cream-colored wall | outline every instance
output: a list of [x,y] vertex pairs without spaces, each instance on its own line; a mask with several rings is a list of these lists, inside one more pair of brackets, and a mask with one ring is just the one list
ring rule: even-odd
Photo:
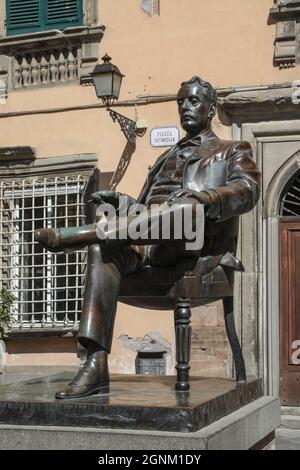
[[123,99],[138,94],[168,93],[176,91],[180,80],[189,78],[196,73],[211,81],[216,87],[226,87],[244,85],[282,82],[292,80],[297,76],[297,69],[280,70],[273,66],[275,24],[268,25],[269,12],[274,0],[161,0],[161,15],[157,17],[148,17],[139,7],[140,0],[101,0],[100,19],[107,27],[102,44],[102,50],[108,52],[126,76],[122,95]]
[[[100,56],[107,51],[125,75],[120,99],[125,100],[141,95],[158,95],[176,93],[180,82],[197,73],[219,87],[262,84],[291,81],[298,78],[300,68],[281,70],[273,66],[275,26],[267,23],[272,0],[215,0],[211,2],[203,0],[161,0],[161,16],[149,18],[140,8],[140,0],[100,0],[99,5],[99,16],[106,29],[100,48]],[[95,105],[97,101],[93,87],[81,87],[71,84],[61,86],[21,90],[9,93],[7,104],[0,106],[0,146],[29,145],[36,148],[38,158],[91,152],[98,154],[100,171],[114,172],[126,145],[126,139],[104,109],[92,109],[10,117],[4,115],[10,112],[28,112],[41,109],[87,105]],[[157,331],[168,341],[173,342],[173,318],[170,312],[150,312],[120,305],[117,317],[110,369],[114,372],[134,372],[134,354],[126,350],[117,339],[120,334],[124,333],[134,337]],[[132,157],[126,173],[117,189],[137,196],[147,174],[148,169],[164,149],[155,149],[150,145],[149,132],[152,127],[179,125],[175,102],[138,106],[139,118],[147,121],[148,129],[144,138],[138,138],[136,150]],[[10,361],[15,364],[37,362],[35,352],[31,356],[19,350]],[[51,355],[51,362],[74,362],[74,354],[67,350],[63,355],[58,352]],[[231,129],[215,118],[214,127],[220,137],[231,138]],[[134,107],[121,108],[121,112],[134,119]],[[48,361],[50,356],[42,356],[39,361]],[[172,370],[172,360],[168,361],[168,372]]]
[[33,338],[8,339],[6,342],[7,360],[6,362],[8,367],[13,366],[38,366],[65,365],[76,366],[80,364],[77,352],[77,342],[75,338],[45,338]]
[[[196,73],[211,81],[215,86],[222,87],[291,81],[297,78],[299,68],[280,70],[273,66],[273,44],[276,26],[267,24],[272,0],[216,0],[209,2],[202,0],[161,0],[161,16],[149,17],[140,9],[140,0],[100,0],[99,5],[99,19],[107,27],[100,47],[100,56],[107,51],[126,76],[123,83],[120,99],[124,100],[147,94],[156,95],[176,92],[180,82]],[[114,171],[126,142],[117,126],[102,109],[77,111],[0,119],[1,127],[1,145],[31,145],[36,147],[38,158],[85,152],[94,152],[98,154],[102,171]],[[22,90],[10,93],[6,105],[0,106],[0,113],[18,112],[97,104],[94,88],[69,84],[61,86]],[[139,118],[146,120],[149,128],[166,125],[179,125],[175,103],[163,103],[155,105],[139,106]],[[128,172],[140,176],[135,186],[142,182],[147,168],[161,152],[149,146],[149,132],[139,141]],[[134,118],[134,107],[128,109],[122,108],[121,112]],[[231,136],[227,129],[217,126],[221,136]],[[124,180],[122,187],[128,183]]]
[[[149,17],[140,9],[140,0],[100,0],[99,5],[99,19],[107,27],[100,47],[100,56],[107,51],[126,76],[123,82],[120,99],[124,100],[147,94],[156,95],[176,93],[180,82],[196,73],[211,81],[215,86],[222,87],[291,81],[298,78],[298,68],[280,70],[273,66],[273,43],[275,35],[275,25],[268,25],[268,14],[273,0],[216,0],[209,2],[202,0],[161,0],[161,16]],[[102,171],[113,171],[126,143],[117,126],[113,124],[103,109],[88,110],[0,119],[3,145],[29,144],[37,148],[38,158],[84,152],[98,152]],[[0,113],[31,111],[42,109],[97,104],[93,87],[85,87],[69,84],[61,86],[22,90],[10,93],[6,105],[0,106]],[[146,120],[149,128],[163,125],[178,124],[176,107],[173,102],[157,105],[139,106],[139,117]],[[139,143],[133,160],[137,161],[137,155],[143,155],[143,164],[138,163],[137,171],[144,171],[160,152],[149,147],[148,133]],[[122,112],[134,118],[134,108],[122,108]]]

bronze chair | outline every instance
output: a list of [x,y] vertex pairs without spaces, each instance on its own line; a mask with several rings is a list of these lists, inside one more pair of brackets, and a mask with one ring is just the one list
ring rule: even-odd
[[246,375],[244,359],[235,328],[233,306],[233,289],[234,271],[244,271],[243,264],[231,254],[227,252],[223,257],[203,258],[198,260],[188,259],[172,268],[168,267],[156,267],[146,266],[141,268],[135,273],[127,276],[122,283],[119,298],[119,302],[138,307],[159,310],[174,310],[177,372],[177,381],[175,387],[177,391],[189,391],[189,367],[191,343],[191,329],[190,324],[191,308],[201,306],[219,300],[223,300],[226,331],[231,348],[235,365],[236,379],[239,383],[246,381]]

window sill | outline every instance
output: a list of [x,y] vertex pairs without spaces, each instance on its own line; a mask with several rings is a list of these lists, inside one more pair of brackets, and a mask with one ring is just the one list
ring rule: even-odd
[[8,90],[17,89],[26,89],[38,86],[53,85],[76,80],[88,85],[91,81],[90,74],[98,60],[99,54],[99,46],[105,30],[105,26],[91,26],[69,27],[62,31],[56,30],[37,32],[28,34],[4,37],[0,38],[1,72],[1,77],[6,83]]
[[60,327],[34,328],[32,329],[28,328],[11,330],[6,333],[4,339],[23,338],[29,338],[62,337],[71,337],[76,336],[78,331],[78,326],[77,328],[69,326],[64,328]]
[[28,46],[33,49],[48,46],[55,47],[60,44],[68,45],[70,40],[82,42],[84,40],[96,41],[100,41],[103,36],[105,28],[103,25],[90,27],[88,26],[68,27],[62,31],[56,29],[52,30],[37,32],[26,34],[4,37],[0,38],[0,53],[4,54],[8,54],[15,51],[17,46],[18,50],[28,50]]

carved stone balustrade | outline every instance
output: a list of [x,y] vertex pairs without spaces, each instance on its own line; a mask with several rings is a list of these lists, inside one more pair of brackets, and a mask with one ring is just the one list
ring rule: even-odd
[[69,49],[54,50],[32,53],[26,53],[23,55],[17,55],[14,58],[14,71],[12,79],[13,83],[13,88],[27,87],[62,82],[77,80],[80,76],[80,67],[81,63],[80,58],[78,60],[78,50],[71,48]]
[[68,28],[63,31],[55,30],[2,38],[0,40],[0,64],[6,64],[5,70],[1,69],[1,78],[6,82],[8,90],[64,83],[78,80],[82,85],[91,83],[90,74],[98,60],[100,50],[99,46],[104,32],[104,26],[97,26],[91,27],[85,26],[81,27]]

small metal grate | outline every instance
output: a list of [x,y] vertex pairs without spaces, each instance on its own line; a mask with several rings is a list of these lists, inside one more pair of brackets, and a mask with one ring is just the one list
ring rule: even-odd
[[150,354],[148,357],[142,356],[138,354],[136,358],[136,374],[147,375],[161,376],[166,375],[166,362],[165,355],[161,355],[159,356],[154,354],[151,358]]
[[300,173],[294,177],[284,195],[281,202],[281,206],[280,215],[282,216],[291,217],[296,216],[300,216]]
[[87,183],[87,178],[83,176],[50,177],[24,180],[2,181],[0,185],[0,254],[1,284],[15,294],[16,301],[12,308],[12,319],[10,327],[13,330],[20,329],[24,330],[40,328],[48,329],[59,328],[71,330],[78,330],[78,315],[81,309],[86,261],[86,254],[85,250],[72,253],[53,254],[43,249],[34,240],[34,231],[42,227],[57,228],[65,226],[76,226],[84,224],[85,220],[83,202],[83,196]]

